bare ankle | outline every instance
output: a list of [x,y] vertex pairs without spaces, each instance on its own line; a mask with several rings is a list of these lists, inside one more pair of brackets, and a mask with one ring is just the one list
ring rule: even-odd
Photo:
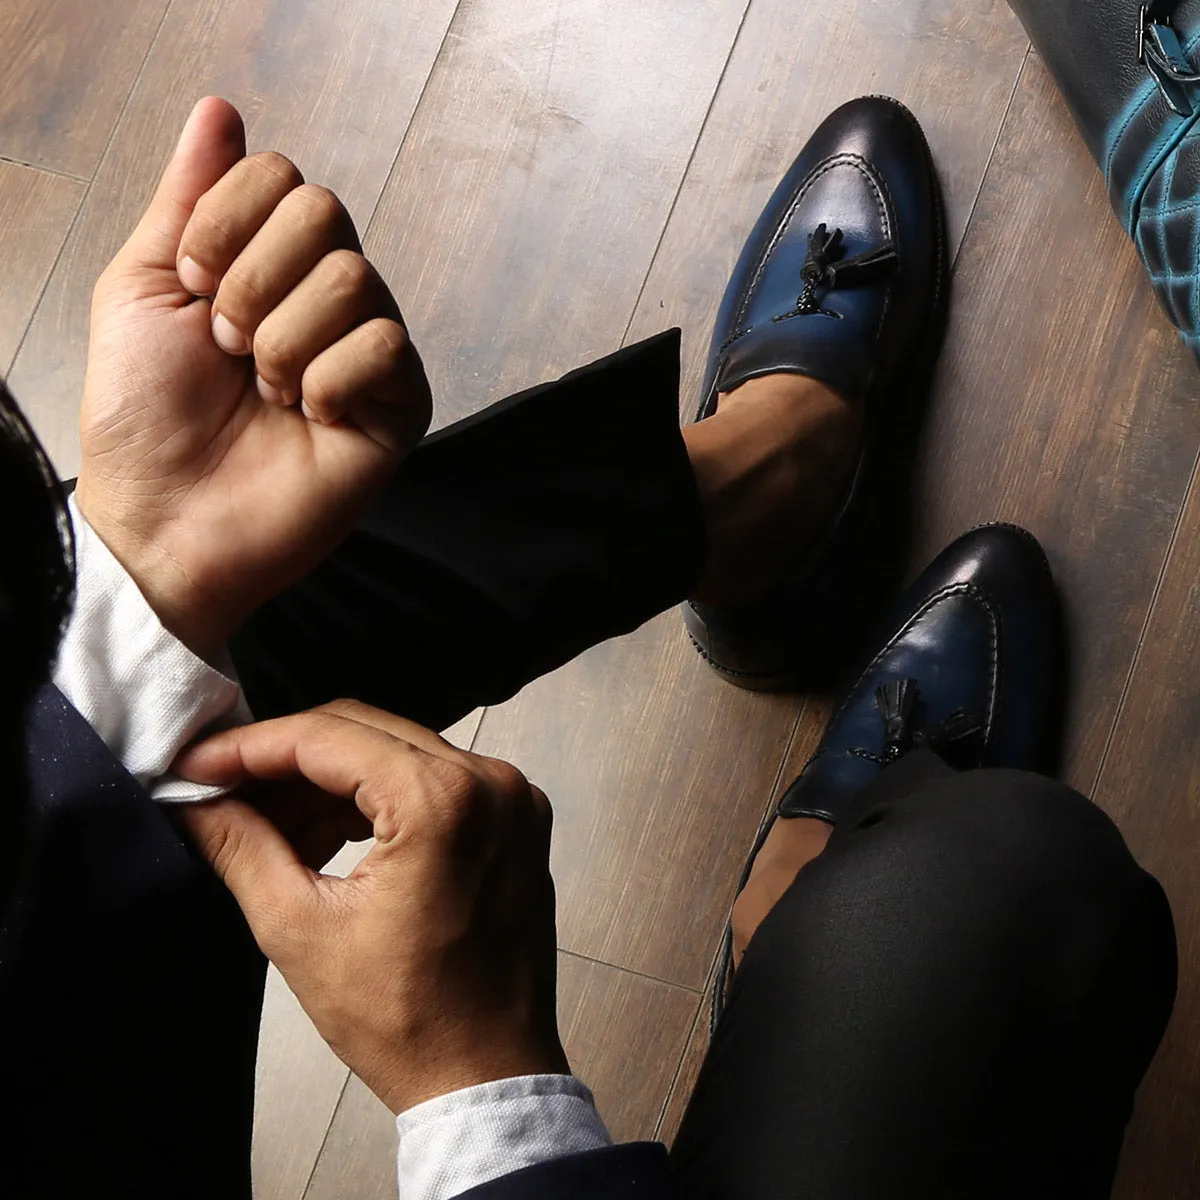
[[823,852],[833,829],[831,825],[814,818],[778,819],[756,857],[746,886],[735,901],[731,920],[735,967],[739,964],[748,944],[762,922],[791,886],[799,872]]
[[795,554],[819,532],[846,487],[861,437],[861,412],[815,379],[792,375],[774,375],[752,380],[719,399],[717,413],[683,431],[706,516],[709,539],[709,559],[705,576],[693,598],[716,604],[738,603],[767,589]]

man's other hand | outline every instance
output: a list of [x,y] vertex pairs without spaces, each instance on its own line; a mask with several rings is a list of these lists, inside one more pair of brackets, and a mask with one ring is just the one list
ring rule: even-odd
[[96,285],[81,426],[82,462],[76,499],[84,515],[141,587],[167,628],[207,658],[256,607],[314,567],[340,542],[429,424],[432,403],[424,371],[390,291],[362,254],[353,222],[334,194],[304,182],[297,169],[279,153],[246,155],[243,122],[229,103],[210,97],[195,107],[146,215]]
[[331,847],[365,816],[376,842],[357,868],[343,880],[312,870],[281,812],[274,821],[236,798],[183,809],[183,820],[203,853],[236,897],[262,950],[276,964],[327,1043],[396,1114],[442,1094],[498,1079],[568,1071],[557,1030],[555,902],[549,867],[551,812],[545,796],[507,763],[459,751],[426,729],[358,703],[339,702],[311,712],[226,732],[184,753],[175,769],[189,779],[228,786],[256,780],[308,780],[331,798],[324,838],[314,824],[311,804],[301,824],[310,843]]

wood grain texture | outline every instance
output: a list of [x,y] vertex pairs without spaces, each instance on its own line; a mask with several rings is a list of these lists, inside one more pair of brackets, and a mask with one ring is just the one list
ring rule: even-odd
[[332,187],[343,199],[362,230],[373,211],[454,11],[456,0],[200,0],[172,6],[49,286],[13,372],[13,388],[23,395],[61,473],[72,473],[78,460],[74,425],[85,365],[88,304],[93,283],[143,211],[193,102],[216,92],[236,103],[246,117],[251,150],[276,148],[294,159],[308,178]]
[[558,888],[560,943],[565,949],[697,990],[702,988],[731,902],[734,883],[774,784],[799,709],[796,698],[747,694],[717,679],[688,643],[676,613],[669,612],[628,637],[604,644],[531,686],[509,704],[487,710],[475,751],[512,760],[552,798],[556,815],[552,863]]
[[445,424],[505,394],[555,376],[618,348],[748,0],[641,0],[636,4],[578,0],[565,7],[530,5],[519,0],[464,0],[372,227],[367,250],[402,297],[433,382],[437,406],[434,424]]
[[1172,906],[1179,940],[1180,985],[1174,1016],[1163,1046],[1142,1090],[1129,1133],[1116,1196],[1121,1200],[1191,1200],[1200,1195],[1200,943],[1200,686],[1200,486],[1194,482],[1096,791],[1096,799],[1118,823],[1138,861],[1162,881]]
[[252,1152],[252,1169],[255,1200],[300,1200],[319,1155],[350,1072],[323,1041],[274,966],[269,971],[264,1004],[256,1074],[255,1125]]
[[6,0],[0,8],[0,146],[0,156],[87,180],[91,179],[170,0]]
[[1044,541],[1070,615],[1073,711],[1066,746],[1065,777],[1085,790],[1092,788],[1200,444],[1196,368],[1156,303],[1133,248],[1110,213],[1102,183],[1042,65],[1030,57],[957,266],[952,318],[920,472],[923,522],[914,572],[956,535],[980,521],[1003,519],[1023,524]]
[[838,105],[864,93],[885,93],[900,98],[923,122],[946,190],[952,246],[959,245],[1029,42],[1003,0],[932,0],[919,4],[853,0],[838,5],[835,19],[800,20],[795,6],[772,1],[752,4],[644,292],[629,336],[637,339],[673,323],[684,329],[683,411],[689,421],[694,414],[711,329],[724,288],[744,241],[774,187],[817,125]]
[[[617,1141],[651,1138],[700,1001],[697,994],[571,956],[560,955],[559,1016],[564,1042],[574,1070],[593,1089],[601,1113]],[[354,1077],[350,1079],[304,1200],[394,1200],[396,1192],[396,1131],[393,1115]],[[609,1035],[614,1027],[622,1030],[620,1039]]]
[[0,377],[6,375],[84,194],[85,184],[10,163],[0,162],[0,261],[3,265],[3,274],[0,278]]

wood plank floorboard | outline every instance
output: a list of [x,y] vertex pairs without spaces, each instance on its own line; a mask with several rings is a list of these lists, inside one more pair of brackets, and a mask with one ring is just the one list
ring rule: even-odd
[[85,192],[85,183],[10,163],[0,161],[0,259],[4,272],[0,292],[0,377],[6,375]]
[[1200,572],[1200,487],[1195,480],[1096,791],[1096,800],[1116,819],[1137,859],[1162,882],[1172,906],[1180,947],[1178,1000],[1166,1040],[1141,1091],[1129,1135],[1116,1197],[1120,1200],[1189,1200],[1200,1197],[1200,855]]
[[[568,955],[559,956],[559,1014],[564,1043],[574,1069],[594,1091],[600,1111],[616,1140],[636,1140],[652,1136],[678,1061],[683,1051],[700,999],[697,994]],[[304,1200],[394,1200],[396,1192],[396,1130],[393,1116],[356,1078],[350,1079]],[[610,1036],[614,1027],[623,1030],[620,1037]]]
[[435,387],[435,426],[448,423],[507,393],[550,379],[618,347],[746,7],[746,0],[644,0],[633,20],[628,6],[585,0],[564,9],[529,5],[518,0],[465,0],[372,225],[367,250],[401,299]]
[[0,156],[86,180],[91,180],[170,0],[5,0],[0,12]]
[[342,0],[336,4],[316,0],[199,0],[172,6],[48,288],[13,371],[13,390],[23,398],[61,473],[72,474],[77,466],[76,416],[85,363],[89,301],[92,286],[145,207],[193,102],[215,92],[238,104],[247,120],[251,150],[278,149],[294,159],[308,178],[338,191],[362,231],[370,218],[454,12],[456,0]]

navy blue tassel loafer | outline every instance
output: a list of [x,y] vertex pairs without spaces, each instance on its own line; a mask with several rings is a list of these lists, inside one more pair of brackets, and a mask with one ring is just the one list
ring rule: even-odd
[[[1065,678],[1065,643],[1059,599],[1045,554],[1033,535],[1013,525],[993,524],[968,532],[943,551],[898,601],[886,627],[886,640],[870,659],[829,724],[818,749],[783,796],[760,832],[738,888],[745,886],[757,855],[776,819],[810,818],[836,825],[844,820],[866,788],[883,772],[919,749],[934,753],[946,769],[1011,768],[1053,775],[1060,744]],[[722,950],[721,980],[714,997],[713,1023],[719,1018],[732,968],[732,932],[727,931]]]
[[948,264],[942,198],[927,142],[915,117],[896,100],[868,96],[843,105],[823,122],[781,182],[748,239],[725,293],[714,331],[697,421],[714,413],[719,395],[764,375],[787,373],[816,378],[864,411],[864,431],[856,468],[832,518],[769,592],[749,603],[725,607],[691,602],[684,606],[685,625],[698,650],[721,675],[745,688],[772,690],[823,683],[852,652],[852,631],[871,624],[869,602],[893,594],[889,587],[906,554],[900,511],[920,403],[943,330],[948,287]]

